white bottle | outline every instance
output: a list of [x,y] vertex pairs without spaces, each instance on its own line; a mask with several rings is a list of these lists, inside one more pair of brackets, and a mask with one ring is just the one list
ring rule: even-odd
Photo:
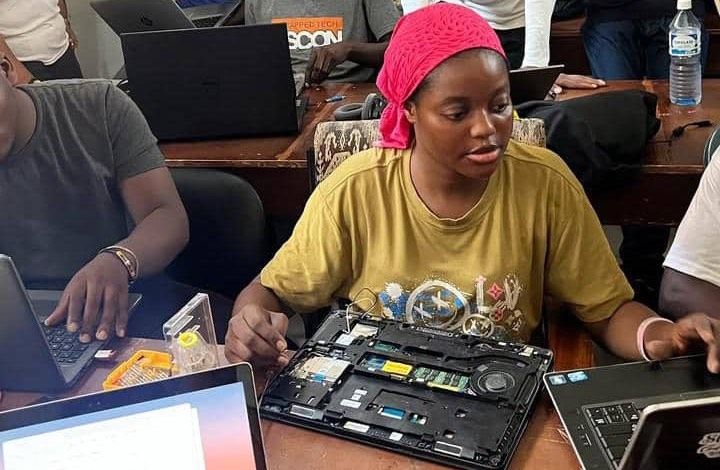
[[701,38],[701,24],[692,12],[692,0],[677,0],[677,6],[678,12],[670,24],[669,31],[670,77],[670,99],[673,104],[688,106],[693,106],[699,104],[702,98]]

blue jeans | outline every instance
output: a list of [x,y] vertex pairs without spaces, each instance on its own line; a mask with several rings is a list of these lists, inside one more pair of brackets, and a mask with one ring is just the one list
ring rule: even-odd
[[[635,79],[667,79],[669,75],[668,29],[673,17],[665,17],[641,20],[626,20],[598,22],[589,17],[582,29],[584,45],[593,76],[608,80]],[[701,59],[704,69],[707,59],[709,35],[703,28],[702,39],[702,54]]]

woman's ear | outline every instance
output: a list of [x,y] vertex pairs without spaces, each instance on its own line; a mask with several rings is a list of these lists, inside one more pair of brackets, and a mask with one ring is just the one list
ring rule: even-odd
[[406,119],[412,124],[416,124],[417,118],[416,114],[417,112],[417,107],[415,103],[411,101],[405,103],[403,111]]

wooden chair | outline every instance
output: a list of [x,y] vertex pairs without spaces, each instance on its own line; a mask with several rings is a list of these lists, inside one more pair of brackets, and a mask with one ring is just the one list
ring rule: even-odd
[[[310,185],[312,190],[348,157],[359,152],[370,148],[378,138],[379,120],[365,120],[361,121],[331,121],[318,124],[315,132],[313,149],[308,154],[308,162]],[[546,143],[543,121],[539,119],[532,118],[515,120],[513,129],[512,138],[523,143],[544,147]]]

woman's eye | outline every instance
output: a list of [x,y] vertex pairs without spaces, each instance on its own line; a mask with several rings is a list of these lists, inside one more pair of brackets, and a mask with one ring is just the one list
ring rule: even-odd
[[445,113],[445,117],[451,120],[455,121],[460,120],[464,117],[466,113],[463,111],[457,111],[453,112],[449,112]]
[[495,106],[493,111],[497,113],[501,113],[505,111],[508,108],[509,104],[507,103],[503,103]]

